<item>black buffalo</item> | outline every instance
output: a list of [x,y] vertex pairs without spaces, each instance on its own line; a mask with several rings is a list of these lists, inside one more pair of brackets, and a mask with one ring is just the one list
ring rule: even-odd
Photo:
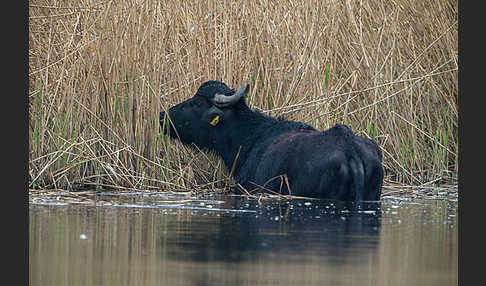
[[194,145],[204,150],[213,151],[221,157],[237,183],[247,191],[271,191],[282,194],[349,201],[380,200],[383,177],[382,154],[376,143],[371,140],[355,135],[348,126],[338,124],[325,131],[319,131],[304,123],[277,119],[252,110],[248,106],[245,99],[249,89],[249,84],[236,91],[218,81],[209,81],[202,84],[193,97],[168,109],[168,120],[166,120],[165,112],[161,112],[159,120],[164,132],[188,145]]

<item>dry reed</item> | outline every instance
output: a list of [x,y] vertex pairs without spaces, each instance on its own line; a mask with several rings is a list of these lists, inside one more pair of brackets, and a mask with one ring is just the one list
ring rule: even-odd
[[123,189],[166,190],[220,190],[226,188],[228,172],[215,156],[190,149],[161,135],[159,131],[158,112],[193,95],[198,86],[206,80],[220,80],[235,88],[246,82],[250,83],[249,106],[268,114],[306,122],[321,130],[338,123],[349,124],[358,134],[375,139],[383,150],[386,182],[419,185],[438,183],[455,183],[457,176],[457,79],[458,59],[457,36],[457,1],[434,0],[430,1],[399,0],[395,1],[173,1],[52,1],[29,1],[29,188],[50,188],[73,189],[101,187]]

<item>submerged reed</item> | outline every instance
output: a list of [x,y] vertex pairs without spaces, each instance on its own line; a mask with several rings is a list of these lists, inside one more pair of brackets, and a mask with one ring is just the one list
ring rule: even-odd
[[268,114],[306,122],[319,129],[329,128],[336,123],[348,123],[358,134],[375,139],[383,150],[386,183],[397,182],[407,184],[456,183],[457,175],[457,79],[458,59],[457,36],[457,1],[432,0],[426,1],[401,0],[397,1],[218,1],[51,1],[29,1],[29,182],[31,188],[58,188],[69,189],[110,187],[122,189],[171,190],[220,190],[226,188],[228,172],[214,155],[192,150],[159,134],[158,112],[193,95],[198,86],[206,80],[220,80],[236,88],[244,82],[250,83],[249,106]]

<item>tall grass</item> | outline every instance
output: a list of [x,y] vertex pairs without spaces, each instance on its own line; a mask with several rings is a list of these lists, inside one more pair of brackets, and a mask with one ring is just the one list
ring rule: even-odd
[[358,134],[375,139],[383,150],[386,183],[422,184],[455,182],[457,175],[457,81],[458,58],[457,37],[457,1],[434,0],[430,1],[399,0],[395,1],[180,1],[39,1],[29,1],[29,101],[30,127],[29,180],[31,188],[54,188],[113,187],[123,189],[179,190],[203,190],[224,188],[228,172],[214,155],[193,151],[159,133],[158,113],[172,105],[192,96],[199,85],[206,80],[220,80],[235,88],[246,82],[251,84],[249,106],[268,114],[307,122],[316,128],[325,129],[337,123],[349,124]]

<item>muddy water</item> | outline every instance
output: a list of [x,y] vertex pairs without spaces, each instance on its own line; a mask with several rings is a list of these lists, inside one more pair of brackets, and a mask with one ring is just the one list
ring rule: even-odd
[[416,200],[386,199],[379,203],[357,204],[310,200],[253,200],[236,197],[206,197],[202,198],[136,194],[106,194],[75,201],[62,201],[60,197],[30,201],[29,273],[30,285],[312,285],[458,285],[458,246],[457,203],[445,200]]

